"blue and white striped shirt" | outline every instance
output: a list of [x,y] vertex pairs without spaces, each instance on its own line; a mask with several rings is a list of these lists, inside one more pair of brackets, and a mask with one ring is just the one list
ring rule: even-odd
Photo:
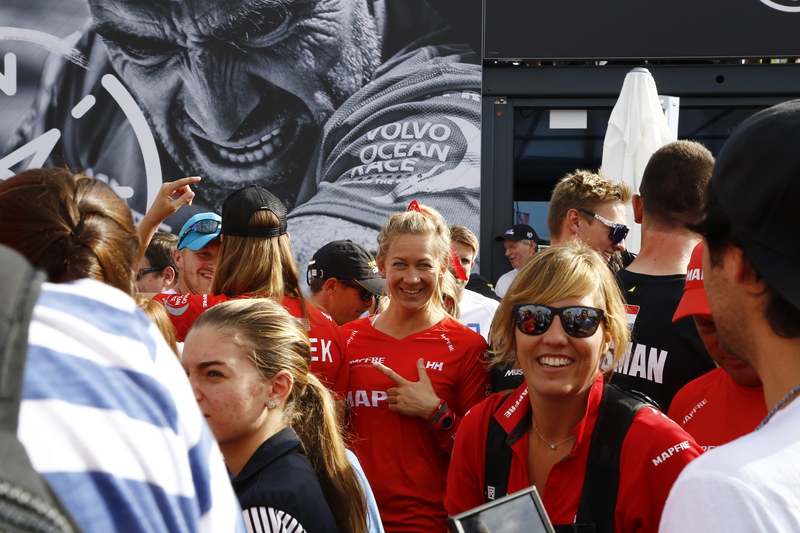
[[216,443],[196,403],[184,371],[158,330],[129,296],[112,287],[91,279],[64,284],[44,284],[35,308],[29,334],[29,350],[25,369],[18,435],[27,450],[34,468],[44,476],[85,532],[215,532],[245,532],[242,515]]

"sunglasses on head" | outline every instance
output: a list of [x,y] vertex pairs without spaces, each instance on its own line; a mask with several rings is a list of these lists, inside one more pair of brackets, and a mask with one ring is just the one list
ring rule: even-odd
[[163,271],[165,267],[150,267],[152,268],[138,269],[138,270],[136,278],[136,281],[139,281],[144,275],[155,272]]
[[616,245],[623,241],[627,236],[629,232],[629,227],[625,226],[627,225],[612,222],[600,215],[584,209],[578,209],[582,212],[593,217],[601,222],[605,225],[610,228],[609,237],[612,243]]
[[356,289],[361,291],[360,296],[361,301],[366,302],[371,301],[374,296],[373,293],[356,282],[347,281],[339,280],[342,284],[350,288]]
[[180,235],[177,245],[179,249],[182,242],[190,232],[194,231],[194,232],[202,234],[212,234],[216,232],[222,223],[212,219],[205,219],[196,222]]
[[549,328],[553,321],[553,317],[557,315],[561,320],[561,325],[565,332],[572,337],[581,338],[591,337],[597,330],[604,316],[604,310],[585,306],[575,306],[556,308],[541,304],[518,304],[513,307],[514,315],[518,329],[524,334],[536,336],[544,334]]

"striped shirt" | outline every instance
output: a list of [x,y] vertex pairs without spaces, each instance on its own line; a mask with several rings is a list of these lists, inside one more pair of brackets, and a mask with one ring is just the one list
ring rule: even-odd
[[197,406],[184,371],[159,332],[129,296],[114,288],[90,279],[64,284],[44,284],[34,311],[29,334],[29,348],[24,377],[18,434],[36,470],[42,474],[85,532],[244,532],[242,516],[216,443]]

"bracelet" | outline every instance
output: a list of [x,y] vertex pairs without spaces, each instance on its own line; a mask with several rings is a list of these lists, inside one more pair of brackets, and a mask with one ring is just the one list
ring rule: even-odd
[[439,404],[431,414],[426,420],[426,423],[431,424],[435,423],[439,419],[443,413],[446,406],[446,401],[441,398]]
[[441,410],[440,414],[434,419],[428,422],[428,426],[435,431],[448,431],[454,426],[456,419],[456,414],[448,408],[446,403]]

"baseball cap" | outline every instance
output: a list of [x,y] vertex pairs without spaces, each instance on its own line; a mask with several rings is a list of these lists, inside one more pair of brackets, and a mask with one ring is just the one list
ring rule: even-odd
[[[280,236],[286,233],[287,226],[286,209],[280,200],[266,189],[252,185],[233,192],[225,199],[222,209],[222,219],[224,223],[222,234],[231,236],[267,238]],[[262,210],[268,210],[278,218],[280,226],[275,228],[249,228],[251,215]]]
[[711,311],[704,288],[702,258],[704,246],[704,242],[702,241],[693,248],[687,270],[684,292],[672,320],[674,322],[686,317],[696,315],[710,315]]
[[368,251],[356,243],[349,240],[338,240],[329,243],[320,248],[313,256],[308,266],[309,277],[317,277],[323,279],[335,278],[341,280],[354,280],[374,294],[382,296],[386,282],[381,277],[375,260]]
[[218,215],[212,212],[204,212],[192,216],[182,227],[178,235],[177,249],[189,248],[194,251],[200,250],[211,241],[217,238],[221,231],[221,224],[222,218]]
[[713,168],[710,190],[733,227],[737,230],[739,238],[749,258],[757,270],[772,287],[796,308],[800,310],[800,285],[797,281],[797,274],[800,269],[800,247],[796,245],[797,203],[800,193],[800,100],[793,100],[763,110],[743,121],[733,132],[722,148]]
[[542,243],[535,231],[531,226],[524,224],[519,224],[513,226],[506,231],[505,234],[496,236],[494,241],[501,242],[505,240],[514,241],[519,241],[525,239],[531,240],[538,244]]

